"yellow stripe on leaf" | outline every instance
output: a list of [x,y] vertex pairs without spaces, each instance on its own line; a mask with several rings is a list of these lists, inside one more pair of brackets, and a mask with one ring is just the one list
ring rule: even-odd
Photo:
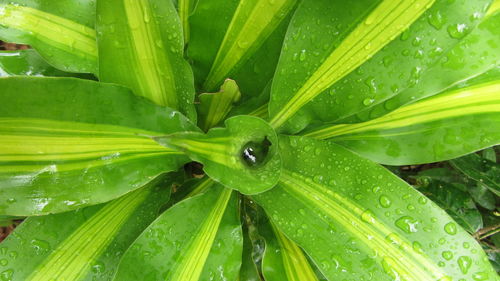
[[361,123],[336,125],[307,133],[306,136],[322,139],[336,138],[340,136],[361,133],[376,130],[388,130],[450,118],[485,113],[500,112],[500,81],[496,81],[453,91],[449,93],[436,96],[402,107],[388,114],[376,119]]
[[97,60],[97,54],[96,33],[94,29],[67,19],[32,8],[24,6],[12,4],[0,4],[0,24],[11,28],[20,30],[27,33],[36,34],[37,39],[45,41],[48,44],[80,57],[88,57],[93,60]]
[[2,173],[26,171],[40,171],[47,168],[47,164],[42,162],[57,162],[57,171],[64,171],[99,166],[144,157],[157,156],[169,154],[182,154],[168,149],[158,144],[150,138],[141,136],[139,134],[153,135],[157,133],[131,128],[109,125],[95,124],[24,118],[0,118],[0,162],[9,163],[2,166]]
[[279,244],[282,249],[281,253],[282,255],[284,268],[289,281],[317,281],[318,279],[301,249],[293,242],[290,240],[280,231],[272,224],[271,224],[274,232],[276,235]]
[[280,127],[284,122],[298,111],[311,100],[360,66],[374,55],[408,27],[422,15],[425,11],[431,7],[435,0],[423,0],[419,1],[409,0],[384,0],[368,15],[364,21],[359,24],[324,61],[311,75],[303,85],[281,109],[273,117],[270,124],[275,128]]
[[25,281],[78,280],[82,280],[87,274],[93,261],[102,253],[115,237],[115,235],[135,210],[147,197],[150,189],[142,188],[107,204],[77,229],[52,252],[47,258]]
[[180,262],[175,271],[166,280],[193,281],[199,280],[204,266],[211,249],[219,228],[219,226],[232,193],[231,189],[224,189],[213,207],[208,214],[205,220],[189,246],[183,253],[183,258]]
[[160,26],[157,25],[153,16],[153,8],[148,0],[123,0],[125,11],[129,26],[129,33],[132,41],[131,52],[137,68],[135,72],[137,85],[136,94],[147,98],[159,105],[166,106],[176,109],[178,107],[177,92],[175,84],[175,79],[171,63],[167,55],[170,50],[166,50],[161,39]]
[[[410,280],[415,281],[422,280],[446,280],[446,275],[430,260],[422,254],[415,251],[410,243],[374,217],[369,210],[365,209],[344,197],[321,185],[311,181],[307,181],[299,175],[285,170],[282,173],[280,184],[293,196],[310,206],[320,211],[328,221],[332,220],[342,226],[345,231],[368,244],[373,249],[380,254],[383,266],[386,268],[386,272],[392,272],[394,278],[398,277],[402,280]],[[366,235],[370,235],[370,239],[366,239]]]

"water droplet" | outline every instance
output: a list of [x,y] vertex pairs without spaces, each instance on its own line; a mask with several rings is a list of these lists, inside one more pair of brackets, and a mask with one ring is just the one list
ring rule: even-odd
[[472,261],[470,257],[466,256],[462,256],[458,258],[457,262],[459,266],[461,271],[463,274],[467,274],[467,273],[470,268],[472,264]]
[[363,221],[368,223],[373,224],[376,222],[375,217],[375,216],[371,210],[368,209],[362,213],[361,218]]
[[395,221],[395,225],[402,230],[407,233],[412,233],[417,232],[417,228],[416,227],[418,223],[415,219],[409,216],[404,216]]
[[9,270],[6,270],[1,273],[0,274],[0,279],[3,281],[11,281],[12,279],[12,278],[14,271],[11,269],[7,269]]
[[444,227],[445,232],[451,235],[455,235],[457,232],[457,227],[455,223],[451,222],[449,223],[447,223]]
[[428,201],[425,197],[421,197],[418,199],[418,203],[422,205],[425,205]]
[[442,254],[442,256],[444,259],[449,261],[450,260],[453,258],[453,253],[450,251],[443,251]]
[[251,167],[255,167],[265,163],[264,162],[267,160],[267,157],[271,143],[266,137],[261,143],[253,142],[249,142],[244,146],[242,151],[241,156],[243,160],[247,165]]
[[31,239],[31,244],[35,250],[35,252],[38,256],[39,255],[43,254],[50,250],[50,244],[44,240],[34,239],[32,241]]
[[421,254],[423,253],[423,250],[422,245],[418,242],[416,241],[412,243],[413,250],[418,253]]
[[299,213],[303,215],[307,214],[305,213],[307,212],[303,209],[299,209]]
[[8,260],[6,259],[0,259],[0,266],[4,266],[8,265]]
[[489,279],[489,277],[488,273],[484,272],[476,272],[478,273],[474,273],[472,277],[473,277],[473,279],[478,281],[487,280]]
[[392,204],[392,202],[387,196],[383,195],[379,197],[379,202],[381,206],[385,208],[389,208]]
[[304,61],[306,58],[306,50],[302,50],[299,56],[299,60],[302,61]]
[[104,263],[100,262],[96,262],[92,267],[91,270],[95,273],[103,273],[105,271],[105,267]]
[[366,106],[367,106],[373,103],[375,100],[371,98],[367,98],[363,100],[363,104]]
[[445,21],[439,11],[435,11],[435,12],[430,14],[428,18],[428,20],[429,24],[438,30],[442,28],[445,22]]
[[459,39],[464,37],[467,32],[468,28],[466,24],[453,24],[455,25],[450,25],[447,30],[449,34],[452,38]]

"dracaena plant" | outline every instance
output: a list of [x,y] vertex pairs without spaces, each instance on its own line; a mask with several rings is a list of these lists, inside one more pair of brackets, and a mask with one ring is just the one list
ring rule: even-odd
[[[382,165],[408,165],[448,160],[500,143],[500,25],[499,2],[488,0],[178,0],[0,0],[0,40],[31,45],[29,50],[3,51],[0,55],[0,160],[0,219],[27,218],[0,246],[0,280],[409,280],[499,280],[480,245],[442,209]],[[203,164],[203,177],[193,177],[185,167],[196,167],[195,162]]]

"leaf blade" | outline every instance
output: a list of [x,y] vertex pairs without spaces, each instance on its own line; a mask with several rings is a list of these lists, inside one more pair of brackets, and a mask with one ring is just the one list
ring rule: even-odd
[[[42,56],[57,68],[70,72],[97,73],[97,53],[96,36],[92,20],[86,19],[87,14],[91,19],[94,14],[92,1],[85,1],[78,3],[74,1],[68,1],[52,4],[48,2],[32,3],[25,1],[0,3],[0,22],[3,26],[0,30],[0,37],[5,40],[29,44],[38,50]],[[64,14],[55,11],[62,8],[77,10],[81,9],[82,16],[70,14],[71,18],[66,18]]]
[[[109,278],[113,276],[121,255],[146,226],[154,219],[162,204],[167,201],[170,193],[169,188],[160,189],[154,186],[148,186],[105,204],[67,213],[38,217],[30,217],[17,228],[14,234],[5,240],[0,246],[2,250],[0,255],[8,260],[8,265],[2,265],[4,272],[8,272],[12,280],[52,280],[56,278],[63,280],[90,280],[97,278]],[[12,252],[18,252],[17,256],[13,257]]]
[[[330,280],[341,278],[372,278],[378,280],[389,280],[396,278],[403,280],[446,280],[472,277],[476,273],[480,276],[496,276],[480,247],[468,234],[455,224],[445,212],[429,202],[426,198],[395,176],[372,162],[365,160],[342,148],[333,144],[299,137],[282,137],[280,143],[285,165],[280,182],[274,189],[252,197],[263,207],[278,228],[302,247],[320,268],[323,274]],[[448,246],[456,243],[467,247],[454,247],[452,252],[453,260],[442,262],[441,252],[451,250]],[[473,259],[481,262],[477,264],[467,263]],[[457,266],[464,261],[466,267]],[[442,237],[444,244],[438,242]]]
[[97,22],[100,70],[101,81],[117,83],[127,86],[137,95],[145,97],[159,105],[166,106],[179,110],[194,121],[195,115],[193,102],[194,100],[194,91],[192,74],[188,64],[183,57],[183,47],[182,32],[177,13],[171,1],[165,3],[154,0],[128,1],[121,0],[99,1],[97,7],[99,18]]
[[[500,110],[498,92],[500,85],[495,77],[492,81],[446,92],[400,108],[384,116],[363,123],[334,125],[316,129],[305,134],[308,136],[332,140],[370,159],[379,163],[399,165],[426,163],[447,160],[500,143],[500,137],[494,125],[500,117]],[[447,143],[445,148],[441,142]],[[359,145],[363,142],[364,148]]]
[[[146,280],[155,280],[159,278],[171,280],[204,280],[221,265],[225,267],[223,273],[225,278],[235,279],[239,272],[240,261],[236,257],[241,256],[242,250],[241,230],[237,216],[235,195],[231,190],[215,185],[204,193],[185,200],[175,205],[163,214],[141,235],[127,252],[121,262],[119,270],[114,280],[135,280],[139,278]],[[151,235],[151,233],[161,233],[171,228],[171,235]],[[226,241],[220,250],[215,246],[222,241]],[[151,253],[144,258],[143,251]],[[179,247],[175,247],[174,241],[178,243]],[[233,257],[231,261],[228,256]]]
[[93,81],[62,78],[0,78],[0,83],[6,91],[0,98],[1,103],[7,105],[0,110],[0,154],[0,160],[3,168],[0,174],[0,213],[5,214],[26,215],[45,214],[70,210],[80,207],[105,202],[142,186],[159,175],[176,168],[188,161],[186,157],[164,149],[149,138],[140,134],[148,135],[198,129],[186,119],[176,112],[153,105],[132,95],[127,89],[113,85],[97,83]]
[[[366,61],[359,65],[353,56],[353,63],[340,63],[349,60],[350,56],[342,56],[333,66],[324,63],[331,54],[349,43],[345,39],[356,31],[368,29],[372,25],[365,25],[364,21],[383,21],[398,13],[378,8],[387,5],[396,5],[395,1],[367,1],[352,3],[340,1],[304,1],[295,14],[289,29],[285,44],[288,48],[283,48],[273,85],[270,107],[270,115],[274,128],[283,125],[282,132],[293,133],[301,130],[314,121],[331,122],[343,117],[351,115],[397,94],[402,90],[416,85],[424,72],[439,59],[442,54],[452,48],[472,29],[479,23],[477,16],[482,17],[491,1],[477,2],[450,2],[444,1],[420,2],[402,1],[400,6],[409,5],[413,7],[403,13],[423,13],[416,20],[410,15],[401,19],[405,22],[402,29],[393,29],[376,38],[387,45],[376,53],[369,40],[358,38],[361,42],[358,54],[374,55],[359,58]],[[312,76],[315,73],[324,73],[331,66],[332,76]],[[322,81],[322,87],[316,87],[315,77]],[[301,89],[308,92],[303,95],[295,95]],[[311,17],[317,18],[315,25],[309,21]],[[468,27],[456,32],[458,27]],[[390,35],[399,35],[398,40]],[[340,71],[333,71],[336,66]],[[432,6],[424,5],[433,2]],[[351,67],[345,69],[344,64]],[[430,39],[423,42],[423,38]],[[370,12],[374,18],[369,17]]]

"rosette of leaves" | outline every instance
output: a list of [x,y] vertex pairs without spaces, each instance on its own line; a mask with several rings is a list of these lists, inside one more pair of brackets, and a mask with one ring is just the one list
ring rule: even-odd
[[[27,217],[0,246],[0,280],[442,280],[499,280],[482,247],[448,213],[383,166],[420,164],[453,159],[500,143],[499,1],[488,0],[367,0],[351,1],[329,0],[96,0],[1,0],[0,5],[0,40],[30,45],[33,49],[0,52],[0,215],[3,221]],[[188,162],[201,162],[205,176],[200,179],[181,172]]]

